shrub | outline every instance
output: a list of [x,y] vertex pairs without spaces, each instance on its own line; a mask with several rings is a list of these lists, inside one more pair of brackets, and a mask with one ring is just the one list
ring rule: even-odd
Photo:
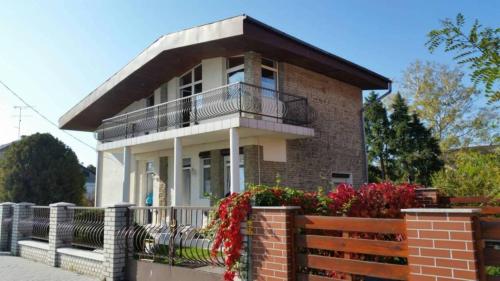
[[238,262],[241,256],[242,238],[240,231],[241,223],[246,220],[251,208],[251,203],[257,206],[300,206],[303,214],[321,215],[369,217],[386,218],[395,218],[402,217],[400,209],[405,208],[417,207],[418,203],[415,193],[415,185],[407,184],[396,185],[388,182],[384,183],[369,184],[362,186],[358,191],[348,184],[341,184],[336,189],[326,193],[321,188],[316,192],[307,192],[291,188],[258,186],[250,187],[248,191],[239,194],[235,193],[219,201],[211,218],[211,222],[206,231],[214,236],[214,242],[211,253],[215,256],[222,245],[225,257],[226,272],[224,276],[224,280],[233,280],[239,268]]
[[432,185],[438,188],[447,195],[452,196],[485,196],[500,199],[500,150],[491,153],[483,154],[476,152],[460,152],[453,156],[448,166],[444,169],[434,174],[432,178]]

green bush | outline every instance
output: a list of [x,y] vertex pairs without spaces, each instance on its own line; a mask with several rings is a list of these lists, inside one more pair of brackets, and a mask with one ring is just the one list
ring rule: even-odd
[[434,174],[432,178],[432,183],[434,187],[438,188],[447,195],[452,196],[483,196],[492,197],[496,199],[500,199],[500,150],[491,153],[483,154],[476,152],[459,152],[451,157],[450,162],[444,169]]

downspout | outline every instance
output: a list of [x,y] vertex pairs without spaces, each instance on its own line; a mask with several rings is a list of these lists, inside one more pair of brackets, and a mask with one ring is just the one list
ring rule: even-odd
[[[365,106],[362,106],[361,111],[360,117],[361,119],[362,139],[362,143],[364,150],[364,176],[365,182],[368,182],[368,169],[369,163],[368,165],[367,151],[366,140],[365,129],[364,116],[364,112],[366,108]],[[379,97],[378,96],[377,101],[379,101],[391,94],[392,90],[392,82],[388,82],[388,91]]]

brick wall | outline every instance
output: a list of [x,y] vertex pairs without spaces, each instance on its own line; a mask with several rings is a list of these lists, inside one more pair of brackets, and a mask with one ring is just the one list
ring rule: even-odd
[[252,222],[251,249],[251,280],[276,281],[292,280],[292,276],[294,276],[293,259],[293,221],[294,213],[297,208],[293,207],[253,207],[251,218]]
[[410,266],[410,280],[433,281],[470,280],[478,280],[478,269],[476,261],[476,250],[474,242],[474,229],[473,225],[474,209],[426,209],[408,210],[406,218],[409,253],[408,261]]
[[[42,263],[47,263],[48,251],[48,245],[45,245],[45,247],[37,247],[34,245],[24,245],[20,244],[18,248],[19,253],[18,253],[20,257],[34,261]],[[40,243],[44,243],[42,242],[37,242]]]
[[82,256],[71,255],[62,253],[58,253],[57,258],[57,265],[61,268],[79,273],[81,274],[98,277],[99,278],[103,278],[103,261],[89,258]]

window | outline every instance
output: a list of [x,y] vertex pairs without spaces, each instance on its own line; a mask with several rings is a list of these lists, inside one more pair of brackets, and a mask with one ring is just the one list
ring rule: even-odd
[[152,95],[146,98],[146,107],[149,107],[154,106],[155,102],[155,97],[153,93]]
[[336,187],[338,185],[344,183],[348,184],[352,184],[352,175],[349,173],[334,173],[336,172],[332,173],[332,179],[331,181],[332,185]]
[[262,58],[261,63],[262,68],[261,71],[261,87],[268,89],[273,91],[269,91],[263,90],[263,96],[275,98],[275,93],[274,91],[278,90],[278,74],[277,63],[271,59]]
[[230,84],[240,82],[244,82],[244,57],[242,56],[237,56],[235,57],[231,57],[227,59],[227,83]]
[[201,196],[204,197],[212,192],[211,185],[211,159],[209,158],[202,158],[201,161],[201,165],[202,165],[201,169],[202,175],[201,174],[202,181],[202,185]]
[[[181,104],[182,110],[182,119],[183,127],[189,126],[191,121],[191,112],[193,108],[193,101],[189,96],[201,93],[202,91],[202,65],[200,64],[181,76],[179,80],[179,84],[180,98],[187,98],[182,100]],[[195,106],[198,110],[202,105],[202,97],[198,97],[194,100]]]
[[[230,191],[230,156],[224,156],[224,194],[228,194]],[[243,154],[240,154],[240,162],[239,166],[240,180],[240,191],[244,191],[245,189],[245,182],[244,163],[244,159]]]
[[189,206],[191,202],[191,160],[190,158],[187,158],[183,159],[183,182],[184,186],[182,194],[183,194],[183,201],[182,203]]

